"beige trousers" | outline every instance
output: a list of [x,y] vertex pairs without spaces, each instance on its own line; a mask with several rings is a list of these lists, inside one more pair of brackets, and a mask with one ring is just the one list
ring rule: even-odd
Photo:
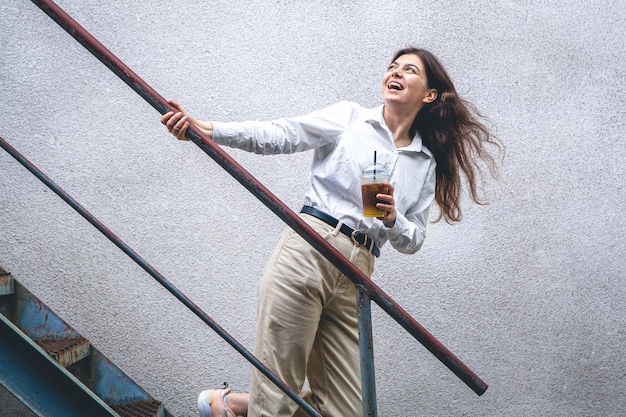
[[[259,298],[255,355],[295,392],[301,392],[306,378],[312,391],[303,393],[303,397],[325,417],[362,417],[360,366],[356,304],[356,292],[354,284],[289,227],[283,233],[265,269],[259,285]],[[251,387],[249,417],[278,417],[307,416],[303,410],[255,368]],[[374,256],[361,246],[354,244],[351,239],[325,223],[309,215],[302,214],[303,219],[365,274],[370,277],[373,273]]]

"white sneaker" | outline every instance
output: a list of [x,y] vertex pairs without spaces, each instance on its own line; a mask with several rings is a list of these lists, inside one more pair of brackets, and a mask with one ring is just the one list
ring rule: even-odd
[[226,397],[231,391],[230,387],[226,389],[210,390],[205,390],[198,395],[197,406],[200,416],[201,417],[238,417],[227,405]]

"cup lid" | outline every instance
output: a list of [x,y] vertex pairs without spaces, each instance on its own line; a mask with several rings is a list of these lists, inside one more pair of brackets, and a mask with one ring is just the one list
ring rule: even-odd
[[388,172],[385,166],[377,163],[369,166],[363,171],[363,175],[367,176],[382,175],[388,175]]

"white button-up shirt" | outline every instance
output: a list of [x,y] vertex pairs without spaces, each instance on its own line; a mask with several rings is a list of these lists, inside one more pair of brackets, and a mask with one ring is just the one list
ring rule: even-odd
[[[424,241],[429,209],[435,194],[435,160],[432,154],[422,143],[420,136],[416,135],[409,146],[397,149],[390,131],[384,122],[382,106],[372,109],[366,109],[355,103],[343,101],[336,104],[303,116],[264,122],[259,121],[236,123],[213,122],[213,138],[218,144],[266,155],[314,150],[308,190],[305,194],[303,203],[317,208],[333,216],[349,226],[366,234],[381,248],[387,241],[398,251],[404,253],[416,253]],[[390,175],[389,181],[393,186],[397,218],[393,227],[388,228],[377,218],[363,218],[360,179],[361,172],[368,166],[373,164],[376,150],[377,162],[385,166]]]

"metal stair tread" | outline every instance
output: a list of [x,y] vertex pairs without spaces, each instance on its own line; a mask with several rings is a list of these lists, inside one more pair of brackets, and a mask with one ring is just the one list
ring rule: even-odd
[[160,410],[161,410],[162,404],[161,402],[153,399],[148,400],[130,403],[128,404],[114,405],[110,407],[121,416],[119,417],[157,417]]
[[90,351],[90,344],[88,340],[81,336],[76,338],[66,339],[54,339],[34,340],[39,346],[58,362],[61,366],[66,367],[75,363],[89,355]]

